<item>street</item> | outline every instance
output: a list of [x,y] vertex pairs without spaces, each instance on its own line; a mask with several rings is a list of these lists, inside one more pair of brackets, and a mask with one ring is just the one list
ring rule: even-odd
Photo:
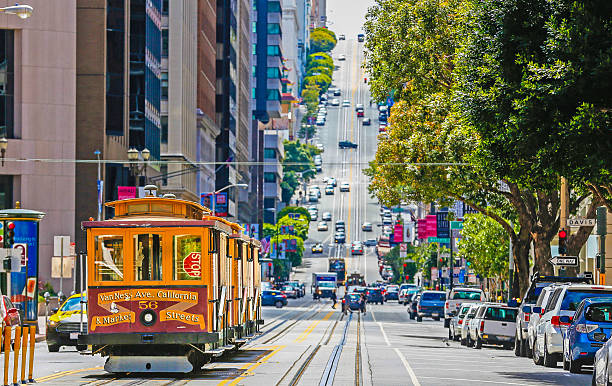
[[[376,150],[378,130],[375,108],[369,105],[369,96],[360,65],[363,55],[355,36],[347,36],[347,40],[340,41],[332,56],[346,54],[346,61],[338,61],[334,83],[341,91],[340,100],[350,99],[351,107],[330,107],[326,125],[320,128],[312,143],[324,144],[323,169],[314,182],[324,188],[323,176],[336,177],[339,183],[350,182],[350,192],[322,195],[318,208],[319,216],[326,211],[333,213],[329,231],[321,232],[316,231],[317,221],[312,221],[303,264],[295,270],[294,278],[306,282],[306,297],[289,301],[289,305],[281,309],[265,307],[262,333],[237,352],[227,354],[206,365],[201,373],[182,376],[162,374],[108,374],[103,370],[104,360],[97,356],[81,356],[72,348],[64,348],[58,353],[48,353],[44,343],[37,344],[34,375],[38,383],[53,385],[166,385],[199,384],[240,385],[411,385],[497,384],[502,385],[584,385],[590,383],[590,369],[579,375],[566,373],[559,367],[553,369],[535,366],[529,359],[515,357],[513,351],[487,346],[480,350],[463,347],[457,342],[447,341],[448,334],[442,323],[427,319],[420,323],[409,319],[405,307],[392,300],[382,305],[368,305],[366,314],[350,313],[345,316],[327,300],[312,301],[310,282],[312,272],[327,272],[327,257],[344,256],[347,262],[347,273],[358,272],[364,273],[369,283],[380,279],[374,247],[367,247],[363,256],[350,256],[350,242],[376,237],[380,232],[379,206],[367,193],[367,179],[362,172]],[[346,222],[346,246],[334,245],[333,226],[338,219]],[[365,105],[365,116],[372,118],[372,125],[364,128],[354,112],[357,102]],[[337,142],[346,139],[358,144],[357,149],[338,149]],[[317,241],[324,245],[323,254],[310,254],[310,246]],[[362,232],[361,225],[365,220],[374,223],[374,232]]]

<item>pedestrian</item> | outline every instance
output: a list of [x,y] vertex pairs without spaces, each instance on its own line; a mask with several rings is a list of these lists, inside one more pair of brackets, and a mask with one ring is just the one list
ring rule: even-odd
[[332,291],[331,295],[330,297],[333,302],[332,307],[334,310],[337,303],[337,297],[335,291]]
[[366,303],[364,294],[362,292],[361,296],[360,305],[360,311],[363,313],[367,312],[366,311]]
[[315,287],[315,292],[313,296],[315,300],[320,300],[320,292],[319,287],[317,284]]

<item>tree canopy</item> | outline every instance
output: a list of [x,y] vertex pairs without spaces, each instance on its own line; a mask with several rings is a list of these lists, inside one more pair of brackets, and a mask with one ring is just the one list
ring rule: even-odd
[[335,47],[337,42],[334,33],[326,29],[318,28],[311,32],[310,37],[310,46],[311,52],[330,52]]

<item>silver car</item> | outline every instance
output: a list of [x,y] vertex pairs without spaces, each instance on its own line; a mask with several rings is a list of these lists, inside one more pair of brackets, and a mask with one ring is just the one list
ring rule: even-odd
[[469,329],[468,331],[470,321],[475,317],[477,311],[481,304],[482,303],[472,303],[469,309],[465,315],[461,324],[461,335],[460,341],[461,345],[466,345],[471,346],[469,339]]
[[592,385],[601,386],[606,386],[612,384],[612,339],[609,339],[595,354],[593,374],[592,377]]
[[[557,286],[555,285],[551,285],[542,289],[542,290],[534,306],[533,307],[526,306],[524,307],[523,311],[529,311],[529,320],[527,330],[527,336],[529,347],[527,354],[531,357],[533,352],[533,348],[535,343],[535,328],[537,325],[544,310],[547,305],[551,295]],[[525,308],[529,307],[529,309]]]
[[458,314],[452,317],[450,321],[449,328],[449,339],[457,341],[460,340],[461,334],[461,327],[465,316],[470,309],[471,303],[465,303],[460,306]]

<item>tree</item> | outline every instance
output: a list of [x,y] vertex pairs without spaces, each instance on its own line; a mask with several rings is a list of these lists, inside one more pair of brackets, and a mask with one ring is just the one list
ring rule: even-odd
[[307,179],[314,175],[314,163],[310,146],[302,144],[298,141],[291,141],[285,140],[284,145],[285,157],[282,162],[283,166],[283,171],[286,172],[292,171],[302,173],[302,176]]
[[319,87],[322,91],[322,92],[326,92],[329,87],[330,86],[332,81],[331,77],[325,74],[321,74],[317,75],[311,75],[304,78],[304,84],[307,86],[311,86],[315,85]]
[[336,42],[337,42],[337,38],[335,33],[329,29],[325,27],[316,27],[318,28],[314,28],[312,32],[321,33],[326,34]]
[[283,174],[282,182],[281,183],[282,195],[281,200],[286,204],[290,204],[296,189],[300,186],[300,182],[297,175],[295,171],[288,171]]
[[290,213],[297,213],[299,214],[309,222],[310,220],[310,215],[307,209],[303,207],[293,206],[286,206],[278,212],[277,217],[282,218],[286,216]]
[[336,39],[328,33],[326,33],[320,30],[314,30],[310,35],[310,48],[312,52],[330,52],[336,45]]
[[318,52],[308,55],[307,59],[306,70],[307,71],[315,67],[325,67],[333,70],[334,66],[332,57],[328,54],[323,52]]
[[305,77],[321,74],[327,75],[328,77],[332,78],[333,73],[333,69],[330,68],[325,66],[319,66],[315,67],[311,67],[307,72]]

